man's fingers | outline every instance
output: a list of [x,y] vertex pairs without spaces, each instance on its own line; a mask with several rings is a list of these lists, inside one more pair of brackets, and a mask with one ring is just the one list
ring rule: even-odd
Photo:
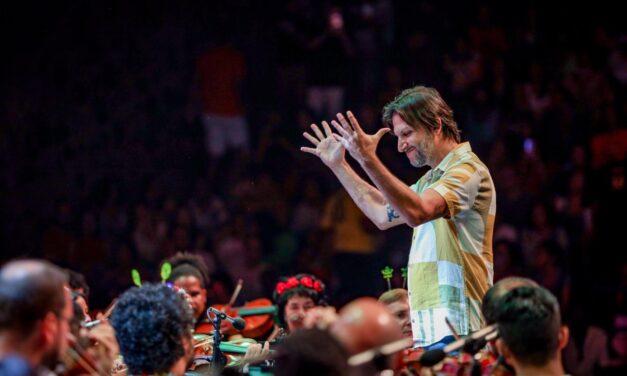
[[351,111],[347,111],[347,115],[349,119],[350,123],[355,131],[358,132],[363,133],[363,131],[357,120]]
[[380,128],[375,135],[376,140],[378,141],[382,138],[384,134],[388,133],[391,130],[388,128]]
[[347,132],[352,132],[353,130],[351,126],[344,116],[340,113],[338,113],[337,116],[337,118],[342,126],[346,131]]
[[348,137],[350,136],[346,129],[340,125],[337,121],[333,120],[332,119],[331,123],[336,130],[344,137]]
[[303,136],[313,144],[317,146],[320,142],[320,141],[308,133],[304,131]]
[[306,147],[301,147],[300,150],[307,153],[313,154],[317,156],[319,155],[317,150],[316,148]]
[[334,139],[340,142],[344,147],[346,150],[348,147],[348,141],[344,138],[339,135],[335,134],[333,134]]
[[311,124],[311,128],[314,132],[315,134],[318,138],[320,140],[324,139],[325,137],[319,128],[316,124]]
[[332,137],[333,133],[327,121],[322,121],[322,125],[325,133],[327,137]]

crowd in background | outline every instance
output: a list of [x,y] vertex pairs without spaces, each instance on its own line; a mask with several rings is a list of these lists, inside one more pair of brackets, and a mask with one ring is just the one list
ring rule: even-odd
[[[26,42],[10,57],[3,90],[0,166],[3,260],[24,255],[42,257],[85,274],[92,289],[92,306],[102,307],[131,285],[130,270],[137,267],[145,279],[158,280],[159,261],[179,250],[202,252],[212,271],[216,301],[227,300],[237,278],[245,281],[241,300],[270,295],[278,276],[307,271],[327,280],[337,304],[359,295],[382,293],[386,287],[379,270],[388,264],[398,270],[407,262],[411,228],[381,232],[368,223],[326,169],[298,148],[306,143],[301,134],[311,123],[331,118],[337,111],[351,109],[370,133],[379,128],[381,106],[405,88],[421,83],[437,88],[453,109],[463,137],[489,166],[497,190],[498,208],[494,240],[495,280],[512,275],[529,276],[555,294],[577,342],[582,344],[593,326],[601,328],[616,344],[611,351],[627,353],[622,324],[627,313],[627,263],[621,241],[625,196],[627,37],[613,12],[546,5],[511,7],[495,2],[478,5],[445,2],[373,0],[329,2],[295,0],[274,3],[239,1],[222,4],[171,5],[156,9],[139,2],[122,6],[78,4],[58,10],[22,36]],[[217,149],[208,142],[202,114],[222,111],[243,118],[245,141]],[[341,285],[345,271],[332,262],[334,250],[369,255],[370,284],[354,292]],[[378,149],[383,160],[405,183],[414,183],[424,171],[413,169],[396,151],[394,138],[386,135]],[[230,77],[237,61],[239,78],[216,92],[203,82],[209,60],[215,77]],[[231,94],[230,101],[219,100],[225,91]]]

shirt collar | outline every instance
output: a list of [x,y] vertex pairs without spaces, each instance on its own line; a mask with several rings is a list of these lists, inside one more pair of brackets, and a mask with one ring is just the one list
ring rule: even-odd
[[471,147],[469,142],[464,142],[459,144],[448,153],[436,167],[429,171],[430,174],[429,179],[437,179],[442,173],[448,169],[451,162],[455,156],[459,156],[467,153],[472,151]]

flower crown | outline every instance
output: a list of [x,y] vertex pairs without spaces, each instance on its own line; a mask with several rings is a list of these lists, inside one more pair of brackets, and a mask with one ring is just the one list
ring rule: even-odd
[[324,289],[324,285],[316,278],[312,276],[306,275],[299,278],[298,280],[295,276],[289,278],[284,282],[279,282],[276,286],[275,290],[278,295],[282,295],[285,291],[299,286],[302,286],[306,288],[311,289],[319,293],[321,293]]

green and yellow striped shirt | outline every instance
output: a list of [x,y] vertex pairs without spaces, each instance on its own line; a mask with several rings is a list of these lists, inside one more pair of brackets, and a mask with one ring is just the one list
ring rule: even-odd
[[449,212],[449,218],[439,218],[414,228],[408,268],[408,281],[412,326],[415,346],[427,346],[440,340],[444,337],[452,334],[444,319],[449,319],[458,333],[464,335],[479,329],[483,325],[480,307],[483,296],[492,283],[493,271],[492,237],[496,210],[496,196],[493,181],[487,168],[472,151],[468,142],[460,144],[447,155],[436,168],[429,171],[411,188],[419,194],[432,188],[445,199]]

